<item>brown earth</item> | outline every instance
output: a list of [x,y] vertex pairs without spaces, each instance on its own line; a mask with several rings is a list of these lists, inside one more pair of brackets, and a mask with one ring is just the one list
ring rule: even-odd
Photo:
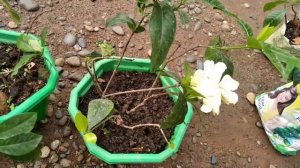
[[[279,74],[276,70],[264,56],[251,50],[239,50],[230,52],[231,57],[235,66],[234,77],[240,82],[240,86],[237,92],[240,96],[239,101],[235,106],[222,106],[220,115],[215,117],[210,114],[195,114],[181,146],[180,151],[173,157],[160,164],[126,165],[118,165],[115,167],[143,167],[148,168],[153,167],[176,168],[237,167],[257,167],[266,168],[274,166],[279,168],[296,167],[300,167],[300,156],[285,157],[281,155],[273,149],[263,129],[257,127],[255,123],[260,120],[259,116],[255,107],[249,104],[245,96],[249,91],[259,94],[272,89],[285,83]],[[30,13],[22,10],[23,22],[28,25],[27,19],[32,20],[37,14],[46,9],[52,9],[38,18],[38,22],[33,26],[38,34],[44,26],[48,25],[54,34],[48,37],[48,43],[54,58],[63,58],[66,51],[73,51],[73,49],[63,44],[63,38],[68,29],[74,28],[78,31],[83,28],[83,22],[87,20],[92,22],[93,26],[104,26],[104,19],[112,16],[120,11],[135,15],[134,6],[134,1],[122,0],[115,1],[105,0],[98,0],[94,2],[87,0],[82,1],[74,0],[61,0],[53,4],[53,7],[47,7],[36,12]],[[213,36],[220,35],[228,44],[243,44],[245,41],[245,36],[237,25],[230,19],[225,17],[231,27],[236,30],[237,34],[232,34],[221,30],[221,22],[215,20],[213,17],[217,11],[209,7],[202,8],[202,14],[192,16],[200,19],[202,23],[202,27],[199,31],[193,32],[195,23],[193,20],[188,29],[178,28],[176,39],[177,42],[182,44],[182,48],[177,52],[180,53],[194,45],[201,44],[206,46],[212,37],[207,35],[211,32]],[[263,20],[264,14],[262,11],[262,5],[268,0],[256,0],[248,1],[250,8],[245,8],[243,5],[247,0],[222,0],[226,7],[237,14],[243,19],[251,24],[256,34]],[[81,139],[75,129],[72,122],[66,123],[73,128],[73,135],[70,139],[61,137],[63,127],[57,125],[58,121],[54,116],[50,116],[47,124],[41,124],[39,128],[39,132],[44,135],[44,145],[48,146],[55,139],[59,139],[71,144],[76,140],[78,144],[83,144]],[[85,38],[87,42],[88,49],[92,50],[96,49],[95,44],[96,40],[106,39],[111,43],[117,45],[121,42],[125,42],[129,33],[128,29],[123,27],[127,36],[119,36],[112,33],[110,29],[102,29],[98,32],[86,32]],[[145,32],[134,36],[133,41],[136,47],[130,48],[126,54],[131,57],[147,57],[147,52],[150,47],[150,38]],[[67,115],[67,109],[69,94],[75,83],[62,77],[60,81],[65,81],[66,87],[56,92],[57,99],[53,104],[54,109],[60,108]],[[66,158],[72,161],[72,167],[85,165],[92,167],[91,162],[104,167],[109,167],[94,158],[89,156],[87,151],[83,152],[85,158],[83,162],[79,162],[75,159],[78,155],[78,151],[70,147],[70,153]],[[10,167],[16,164],[0,156],[0,167]],[[170,65],[170,69],[177,72],[181,71],[181,60]],[[75,68],[65,65],[63,70],[71,72],[79,71],[83,72],[84,68]],[[210,164],[212,155],[216,155],[218,163],[214,166]],[[60,16],[66,16],[68,20],[61,24],[56,18]],[[199,49],[197,56],[199,59],[204,53],[204,49]],[[1,15],[0,19],[8,24],[8,17]],[[213,22],[209,23],[204,21],[204,17],[210,17]],[[48,162],[48,158],[39,160],[46,166]],[[46,0],[41,0],[39,4],[46,4]],[[190,33],[192,35],[192,39],[187,39]],[[26,165],[31,168],[33,163]],[[47,167],[53,167],[52,163]],[[57,102],[62,102],[59,106]],[[144,48],[139,50],[140,46]]]

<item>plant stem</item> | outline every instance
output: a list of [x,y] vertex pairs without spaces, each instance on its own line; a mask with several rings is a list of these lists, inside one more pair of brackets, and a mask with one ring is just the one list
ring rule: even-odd
[[139,108],[145,105],[146,102],[152,98],[153,98],[164,95],[172,94],[179,95],[177,93],[173,92],[169,92],[165,93],[155,94],[145,98],[143,101],[133,108],[126,113],[129,114],[134,112]]
[[122,125],[118,125],[124,128],[130,129],[133,130],[136,128],[141,127],[157,127],[159,129],[163,136],[167,144],[169,143],[167,138],[165,134],[161,128],[159,124],[140,124],[132,126],[128,126],[123,124]]
[[[102,97],[104,97],[116,73],[123,59],[124,55],[126,51],[130,41],[131,41],[132,38],[135,33],[133,30],[129,37],[127,41],[121,54],[121,56],[117,64],[117,65],[114,70],[104,90],[102,94]],[[143,21],[145,17],[142,17],[137,26],[137,27],[140,26]]]
[[153,88],[141,89],[133,90],[120,92],[109,94],[103,96],[103,98],[106,98],[107,97],[119,95],[131,93],[144,92],[151,90],[153,91],[156,90],[161,90],[171,88],[178,87],[179,85],[180,84],[175,84],[177,85],[162,87]]
[[291,5],[291,8],[293,12],[294,16],[293,21],[296,19],[297,15],[297,13],[294,8],[294,5]]
[[87,58],[85,61],[86,68],[92,79],[97,89],[97,91],[99,95],[100,96],[101,96],[103,92],[97,80],[97,76],[94,70],[94,74],[92,73],[89,67],[89,64]]

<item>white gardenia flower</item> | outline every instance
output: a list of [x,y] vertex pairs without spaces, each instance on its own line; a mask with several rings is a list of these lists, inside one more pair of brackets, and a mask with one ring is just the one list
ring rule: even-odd
[[200,110],[203,112],[208,113],[212,111],[214,114],[218,115],[220,111],[221,100],[227,104],[236,104],[238,100],[238,96],[234,91],[239,87],[239,82],[233,79],[232,79],[230,75],[225,75],[222,79],[222,76],[227,67],[224,63],[220,62],[215,64],[213,61],[208,60],[204,62],[204,68],[202,71],[201,69],[197,70],[191,80],[191,87],[204,96],[203,100],[203,104]]

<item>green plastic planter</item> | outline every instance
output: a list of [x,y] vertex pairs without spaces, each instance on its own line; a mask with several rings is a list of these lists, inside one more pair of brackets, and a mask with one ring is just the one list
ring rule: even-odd
[[[8,113],[8,114],[0,116],[0,123],[1,123],[11,117],[22,113],[29,112],[37,112],[38,118],[38,120],[44,119],[46,115],[46,113],[48,102],[48,98],[49,96],[54,90],[58,81],[59,76],[57,71],[53,60],[48,48],[46,47],[43,54],[44,58],[44,62],[45,66],[50,73],[50,75],[47,84],[37,92],[32,95],[28,98],[22,103],[15,107],[16,108]],[[16,32],[12,31],[2,30],[0,28],[0,43],[15,44],[17,39],[21,34],[21,33]]]
[[[96,144],[90,143],[85,142],[88,149],[90,153],[102,160],[110,164],[143,163],[158,163],[162,162],[177,152],[184,137],[187,127],[191,120],[193,113],[191,104],[188,104],[188,111],[183,124],[176,126],[175,131],[172,137],[172,141],[176,147],[172,148],[166,146],[166,149],[160,153],[156,154],[146,154],[122,153],[114,154],[107,151]],[[88,73],[72,91],[71,93],[68,110],[74,122],[75,117],[78,112],[78,107],[79,99],[86,94],[93,84],[91,77]],[[119,68],[119,71],[127,71],[150,72],[150,59],[139,59],[125,58],[122,62]],[[106,59],[100,61],[95,64],[96,72],[99,77],[105,72],[113,71],[117,61],[116,59]],[[168,77],[161,77],[161,81],[163,86],[167,86],[176,84],[176,81]],[[174,88],[171,88],[167,91],[174,92],[178,92],[178,89]],[[172,95],[173,101],[176,101],[177,97]],[[101,138],[97,139],[101,141]]]

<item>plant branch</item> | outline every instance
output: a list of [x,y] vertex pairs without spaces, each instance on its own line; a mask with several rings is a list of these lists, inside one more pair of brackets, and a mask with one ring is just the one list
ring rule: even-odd
[[[102,94],[102,97],[105,96],[106,93],[118,69],[123,59],[124,55],[126,51],[130,41],[131,41],[132,38],[135,33],[133,30],[129,37],[127,41],[121,54],[121,56],[118,62],[116,67],[115,68],[107,84]],[[139,27],[143,21],[145,17],[142,17],[137,26],[135,27]]]
[[103,92],[97,80],[97,76],[94,70],[94,74],[92,73],[89,67],[89,64],[87,58],[85,61],[86,68],[92,79],[97,89],[98,94],[101,96]]
[[44,11],[40,13],[32,20],[32,21],[28,29],[27,28],[27,33],[31,30],[33,25],[38,18],[45,13],[49,11]]
[[160,131],[164,138],[167,144],[169,143],[167,138],[165,134],[161,128],[159,124],[140,124],[132,126],[128,126],[123,124],[122,125],[118,125],[120,126],[124,128],[125,128],[133,130],[136,128],[143,127],[157,127]]
[[175,85],[163,87],[152,88],[142,89],[133,90],[120,92],[109,94],[103,96],[103,98],[106,98],[107,97],[119,95],[132,93],[143,92],[149,91],[150,90],[154,91],[155,90],[162,90],[170,88],[178,87],[180,85],[178,84]]
[[171,94],[178,95],[178,93],[172,92],[166,92],[168,93],[164,93],[154,94],[150,96],[145,98],[143,101],[133,108],[131,110],[127,111],[127,114],[133,113],[134,112],[139,108],[145,105],[146,102],[152,98],[159,97],[159,96]]

